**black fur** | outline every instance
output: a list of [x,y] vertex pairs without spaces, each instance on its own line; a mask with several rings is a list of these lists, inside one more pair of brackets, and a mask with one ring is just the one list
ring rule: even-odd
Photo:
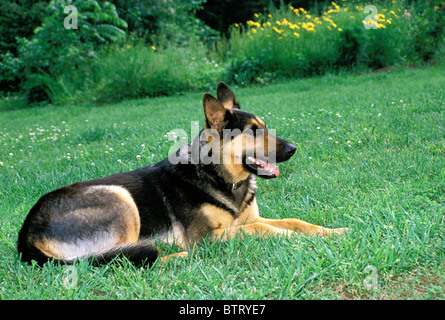
[[[96,186],[118,186],[128,191],[137,208],[140,220],[139,243],[124,243],[80,258],[89,260],[96,264],[108,263],[117,257],[124,256],[136,265],[151,264],[157,259],[158,252],[152,244],[156,237],[171,232],[179,224],[188,246],[201,241],[210,231],[211,219],[200,211],[203,205],[208,204],[221,209],[236,219],[255,199],[256,188],[255,171],[246,167],[242,180],[235,184],[231,181],[227,181],[224,164],[207,164],[192,162],[191,152],[197,145],[200,150],[206,142],[197,137],[193,143],[183,147],[175,155],[184,161],[174,165],[169,158],[150,166],[93,180],[74,183],[44,195],[29,212],[18,237],[18,250],[23,261],[30,262],[34,260],[41,265],[51,259],[35,245],[43,239],[49,239],[55,243],[76,244],[79,240],[94,239],[92,235],[104,233],[110,230],[125,234],[123,219],[118,207],[104,201],[104,191],[91,192],[85,197],[85,190],[92,190]],[[227,129],[254,129],[265,124],[255,116],[239,110],[239,104],[228,87],[220,84],[218,95],[231,109],[225,109],[224,122]],[[272,136],[277,142],[279,152],[277,162],[284,161],[291,157],[295,150],[294,146],[283,139]],[[74,261],[68,259],[61,262],[70,264]],[[212,124],[207,120],[207,127]],[[97,215],[89,213],[98,211]]]

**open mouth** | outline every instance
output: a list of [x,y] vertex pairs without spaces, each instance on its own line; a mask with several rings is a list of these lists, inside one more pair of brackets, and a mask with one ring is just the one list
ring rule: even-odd
[[269,179],[273,178],[277,178],[279,175],[279,167],[273,164],[258,158],[252,157],[247,157],[245,163],[246,166],[249,171],[263,178]]

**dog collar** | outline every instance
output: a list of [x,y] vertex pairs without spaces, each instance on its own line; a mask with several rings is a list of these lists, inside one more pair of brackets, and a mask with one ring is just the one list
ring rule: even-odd
[[[242,183],[243,185],[244,180],[241,180],[241,181],[234,183],[226,183],[227,189],[232,191],[232,192],[236,190],[241,187]],[[222,181],[220,180],[222,179],[217,176],[210,173],[206,173],[216,182],[219,180]]]
[[236,190],[242,185],[244,181],[239,181],[239,182],[231,184],[231,190],[232,192]]

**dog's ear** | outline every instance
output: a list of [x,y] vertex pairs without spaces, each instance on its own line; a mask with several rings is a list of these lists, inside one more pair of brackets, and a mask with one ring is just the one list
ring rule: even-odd
[[217,88],[217,97],[219,101],[223,104],[225,108],[232,109],[240,109],[240,107],[239,103],[234,94],[227,84],[221,81],[218,85]]
[[216,98],[206,92],[203,97],[203,104],[206,121],[205,128],[209,128],[217,130],[220,134],[227,123],[225,119],[227,110]]

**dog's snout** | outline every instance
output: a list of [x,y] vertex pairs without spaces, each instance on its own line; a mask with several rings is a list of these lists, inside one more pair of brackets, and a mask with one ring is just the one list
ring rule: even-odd
[[284,149],[284,153],[289,157],[290,157],[295,153],[296,149],[296,148],[292,143],[291,145],[290,143],[286,145]]

